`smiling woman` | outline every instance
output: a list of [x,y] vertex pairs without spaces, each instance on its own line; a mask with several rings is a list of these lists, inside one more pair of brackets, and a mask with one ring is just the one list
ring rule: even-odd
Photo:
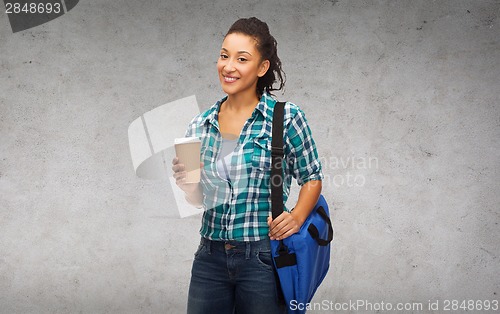
[[251,36],[240,33],[227,34],[223,42],[220,55],[217,66],[220,82],[223,90],[228,95],[228,99],[222,104],[219,113],[219,124],[222,134],[230,134],[238,136],[244,124],[251,114],[259,100],[257,89],[258,80],[268,71],[270,62],[263,59],[256,46],[256,40]]
[[[188,128],[185,136],[201,138],[201,161],[203,165],[200,183],[186,183],[185,166],[175,157],[172,166],[177,185],[186,193],[186,198],[191,204],[204,207],[201,230],[201,239],[193,264],[188,300],[188,313],[284,313],[285,307],[276,284],[271,254],[270,239],[284,239],[299,231],[319,197],[323,175],[315,144],[303,112],[294,104],[287,102],[284,109],[284,150],[286,157],[283,167],[285,177],[283,199],[286,204],[292,177],[302,186],[293,211],[286,210],[273,220],[271,214],[270,180],[271,172],[271,131],[273,112],[277,100],[270,95],[271,91],[283,89],[284,75],[277,52],[277,44],[266,23],[254,18],[236,20],[222,41],[217,67],[221,87],[227,95],[207,110],[194,118]],[[272,87],[277,82],[278,88]]]

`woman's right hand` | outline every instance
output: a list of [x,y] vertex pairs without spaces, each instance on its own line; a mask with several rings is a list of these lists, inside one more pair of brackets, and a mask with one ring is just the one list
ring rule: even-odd
[[[173,176],[176,180],[176,184],[187,194],[192,194],[199,191],[199,183],[187,183],[185,182],[187,173],[186,173],[184,164],[180,163],[178,157],[174,157],[172,161],[172,169],[174,173]],[[203,165],[203,163],[200,163],[200,169]]]

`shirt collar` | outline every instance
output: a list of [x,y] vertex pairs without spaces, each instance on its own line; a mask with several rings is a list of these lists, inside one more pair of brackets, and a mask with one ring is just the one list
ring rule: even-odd
[[[266,92],[264,92],[261,98],[254,111],[253,116],[257,113],[259,113],[263,116],[264,120],[270,119],[272,110],[274,106],[277,101],[271,95]],[[204,123],[208,122],[218,127],[218,114],[221,104],[227,99],[227,95],[215,103],[209,111],[205,119]]]

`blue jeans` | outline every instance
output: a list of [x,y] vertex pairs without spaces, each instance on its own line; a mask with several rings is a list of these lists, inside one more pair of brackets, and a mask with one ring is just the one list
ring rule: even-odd
[[254,242],[222,241],[212,241],[202,237],[193,262],[187,309],[188,314],[240,314],[285,313],[285,304],[279,301],[275,275],[271,258],[269,239]]

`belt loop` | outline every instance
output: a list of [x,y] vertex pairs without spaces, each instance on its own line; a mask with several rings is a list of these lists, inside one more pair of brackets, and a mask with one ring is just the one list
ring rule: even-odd
[[245,242],[246,246],[246,254],[245,256],[247,260],[250,259],[251,248],[251,244],[250,243],[252,242]]
[[211,245],[212,241],[208,239],[205,239],[205,242],[208,254],[211,255],[212,251],[211,250]]

